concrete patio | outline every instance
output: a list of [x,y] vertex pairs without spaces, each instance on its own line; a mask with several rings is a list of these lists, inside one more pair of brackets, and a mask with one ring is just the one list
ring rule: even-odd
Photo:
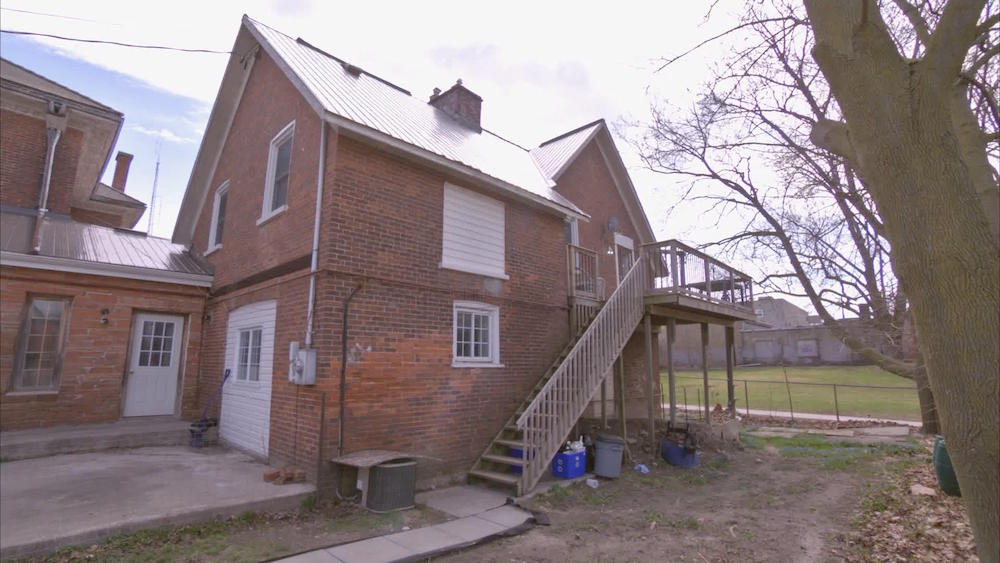
[[128,418],[109,423],[67,426],[0,432],[0,461],[11,461],[63,454],[90,452],[121,448],[182,445],[188,443],[190,422],[181,421],[171,416]]
[[169,525],[184,524],[239,514],[246,511],[276,511],[296,508],[316,489],[310,484],[272,485],[261,480],[267,466],[242,453],[216,447],[196,450],[183,446],[169,446],[62,455],[0,463],[0,557],[5,558],[42,554],[64,546],[92,543],[123,532]]

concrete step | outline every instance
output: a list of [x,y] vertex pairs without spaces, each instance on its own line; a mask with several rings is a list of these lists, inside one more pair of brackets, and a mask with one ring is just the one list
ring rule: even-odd
[[12,461],[72,453],[81,453],[124,448],[187,445],[190,440],[189,428],[191,423],[178,420],[172,417],[144,417],[125,419],[111,423],[56,427],[11,431],[0,433],[0,460]]

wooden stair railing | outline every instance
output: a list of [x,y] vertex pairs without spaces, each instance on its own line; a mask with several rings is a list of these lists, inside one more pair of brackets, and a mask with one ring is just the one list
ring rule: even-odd
[[506,422],[478,459],[469,473],[472,477],[506,486],[518,487],[521,477],[510,472],[510,467],[520,467],[524,466],[523,459],[509,456],[509,448],[525,449],[521,431],[516,428],[516,420],[528,407],[570,353],[600,309],[595,307],[592,314],[580,320],[580,327],[574,334],[511,417]]
[[[541,379],[528,405],[515,414],[516,420],[508,423],[470,472],[470,476],[516,487],[519,497],[536,485],[553,456],[557,453],[573,426],[582,414],[634,331],[642,319],[645,284],[645,260],[637,260],[593,320],[569,349],[550,377]],[[481,469],[483,462],[497,464],[502,467],[506,464],[521,467],[522,475]],[[495,446],[520,447],[524,453],[523,459],[490,453]]]

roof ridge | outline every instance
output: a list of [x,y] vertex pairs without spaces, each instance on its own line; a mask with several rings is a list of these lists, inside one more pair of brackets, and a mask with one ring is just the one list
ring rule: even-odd
[[413,96],[410,91],[345,60],[330,53],[309,42],[301,37],[293,37],[276,28],[270,26],[253,18],[248,15],[244,14],[244,18],[256,24],[266,28],[314,51],[332,59],[345,67],[350,67],[356,69],[360,72],[408,96]]
[[481,131],[489,134],[528,153],[530,153],[530,150],[523,146],[511,140],[504,137],[493,131],[481,127]]
[[600,123],[604,123],[606,125],[604,118],[598,118],[597,120],[578,127],[570,131],[563,133],[543,142],[538,145],[539,148],[577,133]]
[[0,57],[1,60],[43,80],[49,82],[67,90],[89,101],[98,107],[118,114],[124,116],[122,112],[100,102],[82,93],[59,82],[12,61],[4,57]]

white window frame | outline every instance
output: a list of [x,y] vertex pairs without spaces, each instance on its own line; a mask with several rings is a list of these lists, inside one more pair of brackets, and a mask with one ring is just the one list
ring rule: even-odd
[[[234,364],[236,370],[235,381],[242,384],[256,385],[260,385],[260,377],[261,359],[263,356],[263,326],[240,327],[236,331],[235,353]],[[250,370],[253,365],[252,363],[253,337],[255,333],[259,335],[258,340],[257,379],[250,379]],[[246,373],[242,372],[243,363],[242,352],[242,337],[244,333],[248,333],[248,343],[246,369]]]
[[[206,255],[222,248],[222,243],[217,235],[218,224],[220,216],[219,209],[220,201],[223,195],[227,194],[230,185],[230,181],[226,179],[217,189],[214,196],[213,210],[208,242],[206,251]],[[226,223],[223,220],[223,229]]]
[[567,223],[570,230],[570,238],[571,240],[567,243],[576,246],[580,246],[579,231],[579,223],[577,219],[570,217],[566,217],[565,222]]
[[[286,199],[284,205],[271,209],[273,195],[278,147],[286,141],[292,142],[292,151],[294,147],[295,120],[293,120],[278,132],[270,142],[269,149],[261,216],[257,222],[258,226],[284,211],[288,208],[288,199],[290,195],[290,181],[286,193]],[[290,155],[289,168],[289,177],[291,174],[291,157]]]
[[[500,362],[500,338],[499,307],[485,303],[469,301],[455,301],[453,305],[452,348],[452,367],[461,368],[495,368],[504,367]],[[457,331],[458,325],[458,317],[461,312],[483,315],[487,315],[489,319],[489,347],[490,353],[488,357],[480,358],[458,357],[458,350]]]
[[[14,367],[12,371],[7,395],[55,394],[60,389],[62,365],[67,345],[72,298],[65,296],[37,295],[33,294],[28,296],[27,305],[18,337],[18,346],[16,351]],[[23,376],[27,354],[42,354],[45,350],[31,351],[29,346],[31,315],[31,310],[35,301],[59,302],[62,307],[58,332],[55,336],[56,342],[55,358],[50,381],[48,385],[37,385],[37,373],[35,384],[25,386]]]

